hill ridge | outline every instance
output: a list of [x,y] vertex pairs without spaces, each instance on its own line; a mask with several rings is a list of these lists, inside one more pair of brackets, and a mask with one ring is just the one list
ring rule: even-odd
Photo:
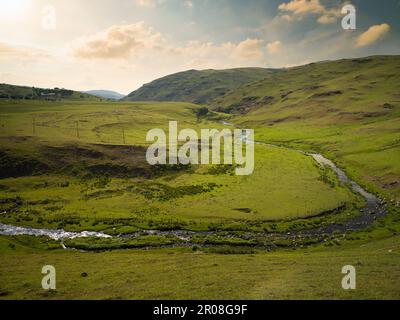
[[201,104],[207,104],[217,97],[225,94],[231,90],[236,88],[244,84],[259,80],[276,71],[276,69],[272,69],[252,67],[250,68],[238,68],[217,70],[213,69],[199,70],[192,69],[168,75],[150,82],[126,96],[123,100],[134,101],[180,101]]

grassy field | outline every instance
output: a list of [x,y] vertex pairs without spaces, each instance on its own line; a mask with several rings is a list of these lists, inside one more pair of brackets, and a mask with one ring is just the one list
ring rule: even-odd
[[[268,253],[260,252],[227,255],[184,249],[131,250],[96,253],[86,253],[35,248],[35,241],[0,237],[1,258],[0,269],[0,294],[3,299],[171,299],[398,299],[400,292],[398,281],[400,274],[399,262],[400,258],[399,236],[355,244],[331,247],[317,247],[293,251],[287,250]],[[54,265],[57,271],[57,291],[48,292],[41,289],[41,267],[48,264]],[[355,266],[357,271],[357,290],[344,291],[341,286],[342,266],[351,264]],[[88,277],[81,276],[86,272]]]
[[[62,243],[72,249],[62,250],[60,242],[44,237],[20,236],[0,236],[0,299],[372,299],[398,299],[400,295],[398,280],[400,276],[400,224],[399,109],[400,97],[398,92],[400,61],[399,57],[374,57],[369,58],[318,63],[271,73],[261,80],[240,87],[213,101],[208,116],[198,116],[201,106],[185,102],[143,102],[0,100],[0,222],[20,226],[78,231],[102,231],[115,237],[105,239],[86,238],[68,239]],[[169,120],[177,120],[179,128],[224,128],[220,121],[227,118],[238,127],[255,128],[256,139],[275,145],[255,145],[255,170],[252,176],[234,176],[234,166],[149,166],[145,159],[147,131],[154,128],[167,129]],[[311,232],[332,224],[343,226],[351,219],[360,215],[366,201],[341,183],[331,169],[319,166],[312,157],[298,150],[322,153],[345,170],[349,177],[387,202],[388,215],[361,230],[334,231],[324,234]],[[54,265],[57,271],[57,292],[41,290],[41,266]],[[341,287],[343,265],[354,265],[357,270],[357,290],[345,291]],[[189,242],[181,236],[196,231]],[[136,233],[137,237],[116,237]]]
[[[195,229],[207,229],[211,224],[250,221],[284,220],[317,215],[357,201],[357,197],[344,187],[340,186],[334,174],[317,166],[312,158],[298,152],[278,147],[255,146],[255,174],[251,176],[235,176],[229,167],[219,166],[192,166],[188,168],[172,168],[163,173],[147,165],[144,156],[145,136],[149,129],[158,127],[166,129],[169,120],[177,120],[180,127],[209,128],[222,127],[218,122],[197,118],[195,111],[199,106],[183,103],[89,103],[25,102],[3,102],[0,106],[0,113],[6,124],[3,128],[2,153],[3,178],[0,182],[2,189],[3,210],[15,204],[15,196],[20,198],[19,213],[10,212],[2,217],[4,222],[35,226],[62,227],[74,230],[115,228],[115,219],[129,219],[133,227],[149,228],[172,225]],[[79,120],[79,138],[73,125]],[[32,118],[37,118],[33,134]],[[107,221],[106,226],[96,220]],[[69,225],[68,221],[80,222]]]
[[[79,102],[67,101],[57,102],[53,101],[27,100],[6,101],[2,100],[0,104],[1,129],[0,136],[12,137],[25,136],[31,136],[58,143],[69,141],[75,143],[84,143],[128,145],[148,145],[145,140],[147,131],[154,128],[168,129],[168,120],[176,120],[184,128],[189,127],[197,130],[202,126],[207,127],[207,123],[204,119],[201,124],[197,121],[195,110],[200,107],[189,103],[170,102],[162,103],[154,103],[148,102],[140,103],[124,102],[126,103],[100,101],[92,102]],[[213,122],[213,126],[222,127]]]

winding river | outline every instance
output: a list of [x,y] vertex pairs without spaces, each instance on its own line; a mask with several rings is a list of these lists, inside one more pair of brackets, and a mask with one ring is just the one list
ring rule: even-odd
[[[246,135],[242,136],[242,140],[248,143],[253,143],[268,146],[272,146],[284,148],[296,151],[311,157],[320,165],[330,167],[336,174],[339,180],[342,185],[349,185],[353,192],[360,194],[365,199],[366,203],[365,207],[361,210],[361,214],[341,224],[333,224],[315,229],[301,231],[297,234],[310,235],[333,233],[335,231],[344,232],[352,230],[359,230],[365,228],[373,223],[378,218],[386,217],[387,211],[385,203],[377,197],[363,189],[359,184],[349,178],[344,171],[337,166],[334,162],[328,159],[321,154],[315,153],[307,153],[301,150],[257,141],[250,140]],[[224,124],[228,124],[225,121]]]
[[[299,231],[286,236],[291,237],[298,235],[320,235],[333,233],[334,231],[345,232],[351,230],[359,230],[365,228],[373,223],[378,218],[384,217],[387,213],[385,203],[372,194],[368,192],[355,182],[348,178],[345,172],[338,167],[330,160],[319,154],[309,154],[303,151],[252,140],[248,139],[244,134],[241,139],[247,143],[252,143],[261,145],[279,147],[294,150],[311,157],[320,165],[329,167],[336,173],[341,184],[350,186],[353,191],[361,195],[366,201],[365,207],[361,210],[361,214],[341,224],[333,224],[314,229],[310,229]],[[52,239],[62,241],[65,239],[84,237],[110,238],[113,237],[101,232],[81,231],[83,232],[68,232],[61,229],[42,229],[16,226],[0,223],[0,235],[23,235],[46,236]],[[184,242],[189,243],[192,237],[197,234],[211,234],[216,235],[219,231],[186,231],[182,230],[170,231],[148,230],[144,233],[161,235],[172,234],[176,236]],[[133,238],[144,234],[139,232],[134,234],[117,236],[115,237],[129,237]],[[226,122],[221,122],[225,125],[232,125]],[[287,234],[280,234],[285,237]]]

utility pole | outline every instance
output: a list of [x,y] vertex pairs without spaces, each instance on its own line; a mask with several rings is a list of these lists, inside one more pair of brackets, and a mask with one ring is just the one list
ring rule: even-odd
[[77,138],[79,139],[80,138],[79,129],[79,121],[80,120],[76,121],[76,130]]
[[32,121],[32,125],[33,135],[35,135],[36,131],[35,125],[36,127],[35,119],[33,116]]
[[124,127],[122,127],[122,131],[123,141],[124,146],[126,144],[125,141],[125,134]]

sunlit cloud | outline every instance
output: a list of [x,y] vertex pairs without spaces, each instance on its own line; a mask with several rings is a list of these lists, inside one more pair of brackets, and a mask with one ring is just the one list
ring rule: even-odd
[[320,4],[319,0],[292,0],[291,2],[285,3],[280,4],[278,8],[283,11],[291,12],[295,15],[301,15],[309,13],[323,13],[325,12],[325,8]]
[[257,59],[261,58],[263,54],[262,47],[262,41],[258,39],[246,39],[238,44],[236,48],[236,49],[241,56],[246,58],[253,59]]
[[[156,61],[162,60],[168,58],[175,60],[178,64],[185,61],[202,61],[203,66],[207,60],[214,66],[218,65],[217,61],[221,62],[220,66],[225,66],[226,62],[247,64],[249,60],[260,62],[263,58],[266,51],[263,40],[259,39],[251,38],[246,39],[237,43],[227,42],[217,45],[211,42],[189,41],[185,44],[178,46],[171,45],[161,33],[148,26],[143,22],[133,24],[125,25],[115,25],[102,32],[93,35],[89,37],[77,40],[72,51],[73,56],[80,59],[126,60],[133,58],[137,61],[138,57],[145,59],[151,57]],[[279,42],[272,45],[271,50],[278,50]]]
[[371,27],[365,32],[360,35],[357,39],[356,42],[356,47],[362,47],[374,44],[376,42],[386,35],[389,31],[391,26],[385,23],[380,25],[375,25]]
[[270,54],[275,54],[281,51],[282,47],[282,43],[279,41],[275,41],[267,44],[267,49]]
[[20,46],[13,45],[8,43],[0,43],[0,60],[10,60],[14,59],[23,60],[42,60],[50,58],[50,54],[43,50],[36,49],[28,47]]
[[73,50],[73,55],[79,58],[88,59],[126,59],[139,52],[147,48],[151,48],[156,47],[161,38],[161,34],[153,31],[152,29],[146,26],[143,22],[127,25],[118,25],[112,26],[105,31],[83,40],[80,40],[81,43]]
[[320,0],[293,0],[287,3],[283,3],[278,6],[278,9],[286,14],[280,15],[284,20],[291,21],[296,19],[301,20],[305,16],[309,14],[319,15],[317,22],[321,24],[331,24],[336,22],[338,18],[341,14],[339,7],[327,8],[321,4]]

